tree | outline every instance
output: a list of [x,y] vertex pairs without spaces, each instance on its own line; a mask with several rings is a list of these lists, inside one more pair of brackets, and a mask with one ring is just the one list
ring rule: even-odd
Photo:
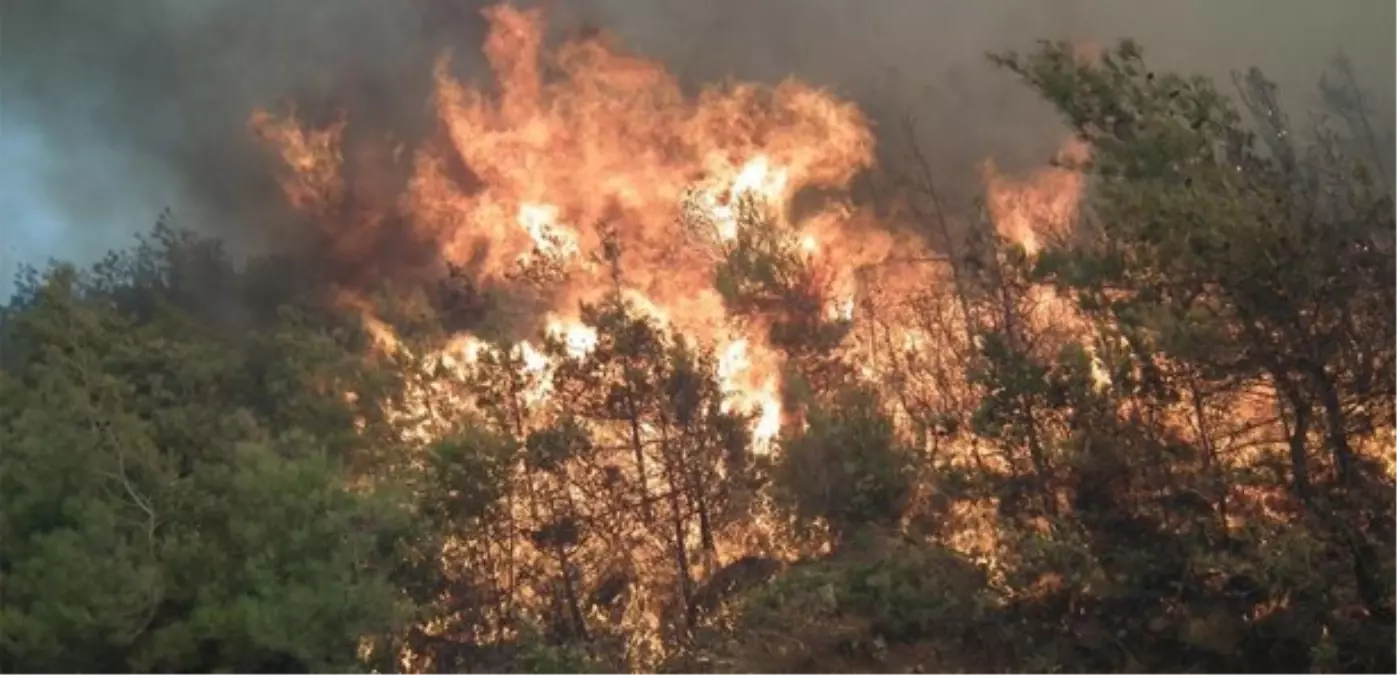
[[[1093,196],[1083,236],[1044,256],[1040,271],[1092,311],[1103,311],[1129,339],[1141,366],[1177,362],[1213,390],[1237,390],[1263,382],[1273,387],[1287,425],[1291,490],[1315,536],[1331,542],[1350,561],[1354,598],[1375,621],[1391,623],[1391,575],[1377,571],[1390,567],[1390,529],[1368,525],[1391,517],[1390,481],[1361,450],[1373,428],[1392,425],[1389,385],[1393,377],[1392,257],[1392,201],[1358,166],[1345,160],[1330,136],[1321,135],[1312,146],[1299,146],[1283,114],[1274,107],[1273,86],[1255,71],[1237,81],[1253,118],[1249,127],[1235,107],[1205,79],[1150,72],[1137,46],[1128,41],[1094,59],[1081,59],[1066,44],[1046,44],[1033,56],[1004,55],[995,58],[1055,104],[1074,131],[1094,149],[1088,169]],[[1321,431],[1329,460],[1318,473],[1310,451],[1312,431]]]
[[[22,347],[0,376],[0,441],[5,461],[0,467],[0,565],[5,603],[0,609],[0,649],[6,670],[257,670],[307,671],[357,668],[360,640],[394,631],[407,616],[391,579],[398,539],[407,532],[408,513],[384,491],[352,491],[344,468],[352,454],[332,436],[319,435],[328,414],[339,420],[353,419],[327,410],[305,371],[260,390],[246,379],[255,351],[200,329],[154,289],[88,283],[70,267],[59,267],[22,290],[23,302],[5,326],[7,343]],[[296,424],[259,415],[257,395],[278,397],[298,412]],[[273,358],[284,366],[292,363],[286,350]]]
[[772,479],[778,500],[786,506],[798,527],[808,532],[817,527],[827,528],[835,549],[856,544],[870,535],[895,531],[909,503],[915,479],[915,456],[899,439],[896,431],[873,392],[853,389],[843,394],[834,405],[812,411],[807,430],[782,440]]

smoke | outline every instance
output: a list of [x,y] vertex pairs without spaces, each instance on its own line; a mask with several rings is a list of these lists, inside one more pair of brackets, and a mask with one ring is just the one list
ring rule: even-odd
[[[411,145],[434,129],[429,105],[432,63],[449,48],[456,71],[468,76],[479,66],[484,24],[476,0],[0,0],[0,159],[21,175],[0,185],[7,230],[30,249],[11,254],[87,259],[150,224],[164,206],[173,208],[181,224],[218,233],[236,246],[253,249],[297,240],[294,218],[285,210],[266,155],[247,130],[248,114],[257,107],[283,112],[293,100],[302,119],[329,120],[340,109],[350,114],[350,130],[395,130],[389,142]],[[857,100],[878,124],[881,148],[893,154],[904,140],[902,117],[914,116],[913,130],[954,192],[971,192],[975,163],[989,156],[1011,172],[1040,165],[1062,137],[1051,111],[1011,78],[986,66],[984,51],[1031,47],[1034,39],[1071,39],[1106,44],[1126,35],[1140,40],[1157,66],[1224,76],[1231,70],[1258,64],[1279,82],[1294,108],[1307,108],[1324,61],[1343,48],[1373,89],[1386,121],[1392,108],[1394,5],[1383,0],[1317,3],[1306,0],[1186,0],[1164,3],[1141,0],[987,0],[972,2],[816,0],[580,0],[549,3],[556,32],[591,25],[615,32],[629,48],[667,62],[690,86],[727,77],[772,82],[792,75]]]
[[424,127],[431,61],[448,38],[465,43],[479,40],[482,23],[475,11],[458,3],[389,3],[359,0],[295,3],[269,1],[163,0],[111,3],[100,0],[6,0],[1,20],[4,69],[0,69],[5,138],[24,138],[44,152],[30,152],[24,167],[36,189],[27,198],[42,203],[66,228],[61,254],[82,256],[88,242],[110,242],[114,230],[148,227],[162,207],[172,207],[182,224],[218,231],[243,244],[264,243],[288,223],[266,159],[247,131],[248,114],[257,106],[279,108],[293,99],[312,120],[343,107],[369,122],[413,133]]
[[710,81],[723,76],[772,81],[792,74],[856,99],[880,125],[883,150],[893,154],[906,139],[901,122],[910,113],[915,119],[914,131],[945,179],[964,191],[973,190],[974,164],[989,156],[1009,171],[1038,168],[1062,139],[1056,116],[1030,90],[986,64],[985,51],[1032,49],[1036,40],[1057,39],[1107,46],[1127,36],[1140,42],[1156,68],[1203,73],[1226,88],[1230,72],[1258,65],[1280,84],[1282,97],[1298,122],[1315,103],[1315,86],[1327,61],[1343,49],[1377,98],[1379,120],[1392,119],[1394,70],[1394,3],[1378,0],[1326,4],[1300,0],[1178,0],[1166,3],[1147,0],[992,0],[969,2],[818,0],[725,0],[702,2],[679,0],[579,0],[569,6],[578,15],[618,32],[628,44],[671,63],[691,80]]

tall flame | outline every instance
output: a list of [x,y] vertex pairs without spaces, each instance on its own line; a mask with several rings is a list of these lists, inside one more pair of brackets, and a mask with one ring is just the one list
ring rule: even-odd
[[[886,400],[906,413],[932,399],[943,409],[975,397],[946,361],[973,348],[966,310],[935,295],[953,284],[945,267],[925,263],[916,238],[896,234],[873,213],[834,198],[873,162],[873,135],[857,107],[793,80],[769,87],[740,83],[709,87],[689,96],[659,64],[619,51],[603,34],[544,49],[542,13],[502,6],[485,11],[491,27],[484,49],[496,80],[489,93],[456,80],[444,59],[436,66],[433,103],[441,135],[414,151],[407,188],[387,201],[345,183],[358,153],[342,153],[347,121],[307,130],[294,118],[256,112],[250,124],[282,159],[281,183],[288,200],[334,237],[354,238],[355,229],[403,223],[479,287],[528,288],[539,301],[529,307],[542,334],[516,335],[513,344],[488,343],[468,328],[424,360],[467,378],[503,363],[514,369],[517,401],[530,411],[568,408],[569,401],[554,400],[552,375],[597,352],[602,336],[580,320],[580,305],[617,294],[637,312],[686,340],[713,349],[723,410],[748,413],[753,452],[770,452],[790,416],[784,405],[783,354],[772,341],[774,319],[734,314],[723,294],[715,262],[742,249],[753,208],[803,266],[810,295],[792,303],[839,330],[841,356],[866,382],[900,390]],[[1069,233],[1080,203],[1084,178],[1069,167],[1055,167],[1018,181],[986,165],[984,173],[990,218],[1000,234],[1035,254],[1049,237]],[[440,411],[458,411],[474,404],[457,386],[429,381],[407,393],[400,419],[421,421],[409,434],[425,441],[451,426]],[[1084,332],[1090,327],[1050,288],[1031,288],[1039,310],[1030,320]],[[384,351],[404,350],[392,328],[369,311],[367,301],[348,297]],[[658,434],[647,420],[629,428],[635,448]],[[638,449],[633,469],[643,484],[658,471]],[[912,362],[922,368],[920,381],[888,375]],[[802,193],[821,195],[794,218],[791,203]],[[1100,387],[1110,386],[1105,369],[1093,352],[1093,373]],[[1081,158],[1086,148],[1069,142],[1063,154]],[[778,528],[763,520],[753,529]]]
[[[753,435],[769,441],[780,426],[780,372],[759,324],[738,325],[728,314],[713,275],[714,250],[694,241],[681,216],[685,203],[697,209],[714,230],[703,235],[719,248],[737,237],[740,204],[755,203],[783,219],[789,199],[805,187],[840,188],[873,161],[873,138],[857,107],[791,80],[772,88],[744,84],[710,87],[690,97],[660,64],[621,52],[605,35],[567,41],[554,50],[544,49],[542,12],[501,6],[485,10],[491,26],[484,50],[497,82],[493,96],[456,80],[442,59],[436,70],[434,103],[443,138],[416,151],[406,193],[392,205],[355,201],[352,207],[409,222],[416,236],[436,242],[444,260],[476,270],[478,283],[507,283],[520,268],[540,259],[559,272],[547,332],[564,335],[570,355],[584,355],[595,343],[595,335],[557,317],[572,316],[579,302],[599,299],[619,285],[631,304],[677,332],[714,346],[736,334],[753,357],[734,383],[734,399],[760,411]],[[281,182],[290,202],[315,217],[342,218],[353,191],[345,186],[346,161],[340,150],[345,121],[319,130],[305,130],[293,116],[282,119],[258,111],[250,123],[284,160]],[[843,290],[828,300],[832,316],[847,318],[852,310],[850,282],[858,257],[831,256],[830,243],[856,238],[844,213],[828,209],[812,214],[800,246],[812,255],[819,250]],[[528,365],[547,357],[524,342],[517,346]],[[610,240],[616,242],[614,265],[594,264]],[[358,223],[387,219],[358,215]]]
[[[756,411],[755,443],[768,445],[781,426],[779,357],[768,343],[762,321],[734,321],[716,284],[712,261],[738,238],[741,209],[753,204],[790,232],[793,249],[818,271],[824,320],[852,324],[865,291],[857,271],[892,258],[894,249],[916,246],[866,222],[867,216],[833,202],[806,212],[799,223],[787,222],[789,200],[807,187],[838,191],[873,161],[873,138],[865,118],[853,105],[790,79],[772,88],[740,83],[709,87],[690,97],[660,64],[618,50],[605,35],[567,41],[552,50],[544,49],[542,12],[499,6],[484,11],[491,26],[484,50],[497,82],[492,95],[456,80],[442,59],[436,68],[434,106],[443,135],[415,152],[406,191],[390,204],[361,197],[345,183],[344,118],[322,129],[306,129],[294,118],[255,112],[250,124],[284,162],[280,180],[290,202],[311,216],[369,227],[385,221],[408,222],[415,236],[436,243],[443,260],[472,270],[480,284],[511,284],[519,271],[541,260],[554,271],[550,308],[545,308],[545,332],[562,338],[570,357],[580,358],[596,346],[596,334],[572,319],[580,302],[596,300],[618,289],[632,306],[690,340],[743,353],[741,368],[722,376],[732,403]],[[1067,168],[1051,169],[1022,182],[1008,179],[986,166],[990,213],[1000,232],[1036,252],[1045,228],[1060,231],[1069,227],[1081,190],[1081,175]],[[547,356],[524,341],[514,347],[530,368],[544,373]],[[900,270],[891,275],[893,284],[912,289],[937,277]],[[397,344],[389,327],[366,313],[366,321],[381,344]],[[1079,157],[1085,149],[1069,144],[1063,154]],[[693,232],[692,222],[706,223],[707,231]],[[610,264],[595,264],[609,248]]]

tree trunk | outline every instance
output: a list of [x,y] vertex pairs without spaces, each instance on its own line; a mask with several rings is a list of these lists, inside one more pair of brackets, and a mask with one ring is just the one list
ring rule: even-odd
[[698,456],[701,460],[693,463],[690,473],[690,490],[699,523],[701,544],[710,564],[716,561],[717,556],[715,536],[713,531],[706,492],[712,475],[708,462],[708,445],[701,435],[691,433],[690,437],[699,438]]
[[1310,378],[1317,391],[1324,411],[1326,427],[1326,440],[1330,450],[1333,454],[1341,484],[1351,484],[1353,473],[1352,450],[1348,440],[1347,423],[1341,400],[1332,379],[1319,365],[1309,368]]
[[[1293,416],[1289,423],[1287,431],[1292,477],[1292,487],[1296,496],[1302,503],[1309,504],[1311,495],[1308,467],[1308,455],[1306,441],[1310,420],[1310,410],[1298,388],[1278,372],[1273,372],[1273,379],[1277,388],[1289,406]],[[1283,422],[1285,406],[1281,406]]]
[[638,406],[636,405],[634,389],[628,379],[626,385],[627,398],[626,403],[631,440],[638,476],[638,483],[640,491],[640,500],[644,519],[647,524],[653,522],[653,512],[649,496],[643,442],[641,436]]
[[684,492],[678,480],[679,468],[683,463],[683,456],[672,457],[670,453],[674,451],[666,434],[662,430],[662,455],[665,460],[665,472],[668,483],[668,489],[674,540],[674,559],[676,567],[679,595],[684,614],[686,628],[692,632],[696,619],[686,540],[686,529],[682,506]]
[[573,578],[571,561],[564,545],[558,544],[556,551],[562,571],[563,588],[565,599],[568,605],[569,618],[577,635],[584,641],[589,639],[588,633]]

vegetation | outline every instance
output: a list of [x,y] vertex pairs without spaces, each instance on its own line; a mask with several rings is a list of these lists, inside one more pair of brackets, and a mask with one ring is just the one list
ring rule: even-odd
[[[557,368],[533,369],[520,349],[485,349],[468,378],[423,355],[442,344],[447,312],[417,293],[380,289],[402,341],[396,352],[379,349],[356,317],[325,301],[313,284],[268,283],[275,260],[238,267],[214,244],[161,222],[139,245],[84,271],[62,264],[25,274],[0,320],[0,669],[7,671],[776,671],[1394,671],[1394,627],[1395,250],[1389,160],[1342,68],[1323,87],[1331,113],[1303,134],[1275,106],[1274,87],[1257,70],[1237,78],[1235,99],[1206,80],[1152,72],[1130,42],[1086,60],[1062,43],[993,58],[1053,104],[1091,152],[1080,222],[1033,251],[987,235],[947,243],[950,282],[904,299],[944,340],[913,349],[877,382],[860,381],[837,347],[852,334],[847,319],[821,319],[794,249],[750,223],[717,271],[737,313],[765,316],[788,362],[787,427],[767,455],[752,451],[752,412],[724,405],[718,354],[651,319],[620,292],[581,311],[596,343],[581,357],[556,337],[538,348]],[[1046,320],[1034,312],[1049,291],[1066,309]]]

